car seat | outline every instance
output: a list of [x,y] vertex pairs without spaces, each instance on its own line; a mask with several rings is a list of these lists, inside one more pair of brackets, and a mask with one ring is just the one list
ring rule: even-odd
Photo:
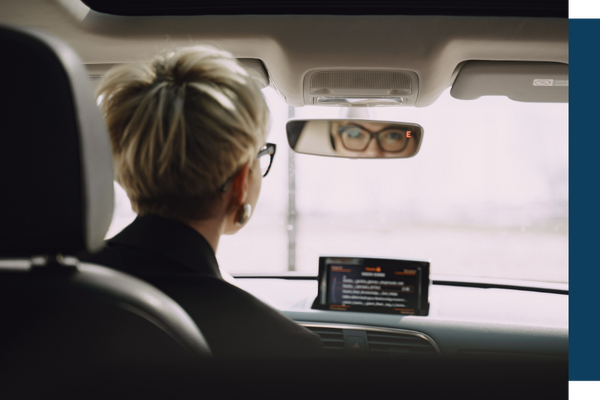
[[14,380],[28,381],[33,371],[50,373],[63,370],[84,374],[92,368],[126,365],[139,366],[148,363],[179,363],[185,360],[204,360],[211,355],[209,347],[194,322],[178,304],[150,284],[107,267],[79,262],[76,255],[84,251],[92,252],[100,249],[112,218],[114,198],[112,160],[106,129],[94,99],[93,92],[82,62],[69,47],[54,37],[31,29],[0,25],[0,47],[4,56],[0,66],[0,74],[3,78],[0,100],[0,371],[4,383]]

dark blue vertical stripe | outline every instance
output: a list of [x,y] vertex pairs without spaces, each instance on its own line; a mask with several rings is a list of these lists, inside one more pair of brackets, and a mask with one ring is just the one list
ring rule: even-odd
[[569,111],[570,202],[569,211],[570,215],[569,234],[570,327],[569,338],[570,349],[569,377],[570,381],[587,380],[600,381],[600,204],[600,29],[600,20],[584,19],[574,19],[569,21],[570,82]]

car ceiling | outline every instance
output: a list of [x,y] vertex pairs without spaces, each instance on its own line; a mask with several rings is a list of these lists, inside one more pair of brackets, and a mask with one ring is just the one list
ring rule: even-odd
[[371,15],[365,16],[337,15],[217,15],[181,16],[118,16],[94,11],[78,0],[21,0],[0,3],[0,22],[36,28],[58,36],[75,49],[85,64],[96,71],[117,64],[151,59],[159,52],[177,47],[205,43],[217,45],[233,53],[237,58],[260,59],[266,68],[270,82],[291,106],[304,106],[303,81],[306,74],[315,70],[411,70],[417,74],[419,90],[415,105],[421,107],[433,103],[453,82],[461,66],[468,60],[523,61],[568,63],[568,18],[442,16],[412,15]]

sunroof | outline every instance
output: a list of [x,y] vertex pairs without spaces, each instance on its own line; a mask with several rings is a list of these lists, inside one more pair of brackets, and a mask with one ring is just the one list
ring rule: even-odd
[[212,1],[204,0],[81,0],[94,11],[111,14],[131,16],[184,15],[247,15],[251,14],[264,15],[304,15],[308,14],[327,15],[431,15],[454,16],[537,17],[568,18],[568,0],[459,0],[455,1],[443,0],[319,0],[263,0],[259,1],[227,0]]

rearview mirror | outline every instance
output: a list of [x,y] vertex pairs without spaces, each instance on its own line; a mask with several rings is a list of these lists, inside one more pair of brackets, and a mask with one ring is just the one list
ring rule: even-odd
[[417,124],[397,122],[359,119],[332,119],[330,120],[292,120],[287,122],[286,127],[288,142],[291,148],[296,152],[304,154],[351,158],[407,158],[412,157],[418,153],[423,138],[423,128]]

